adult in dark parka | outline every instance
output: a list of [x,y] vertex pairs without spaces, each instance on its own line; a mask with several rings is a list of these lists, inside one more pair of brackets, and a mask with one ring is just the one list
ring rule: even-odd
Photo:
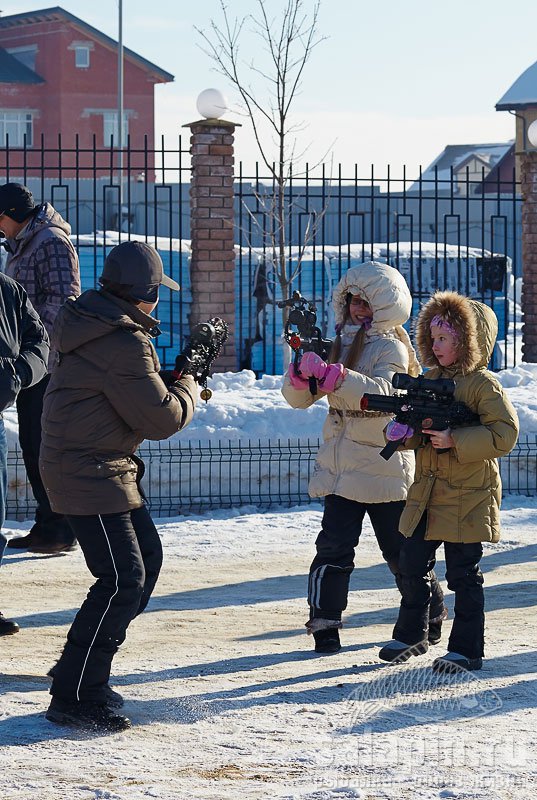
[[[21,391],[26,391],[44,378],[49,354],[49,339],[43,324],[31,303],[24,288],[10,278],[0,273],[0,563],[7,541],[1,530],[4,522],[7,496],[8,480],[7,458],[8,452],[6,434],[2,412],[15,402]],[[19,626],[14,620],[6,619],[0,611],[0,636],[13,634],[19,632]]]
[[106,260],[100,282],[103,289],[86,291],[77,300],[68,300],[59,313],[53,329],[53,344],[60,357],[45,396],[40,470],[53,510],[65,514],[82,548],[89,569],[97,579],[72,624],[62,656],[51,672],[53,698],[46,717],[55,723],[117,731],[129,726],[129,719],[113,711],[122,704],[122,699],[108,684],[113,655],[124,640],[129,622],[145,608],[156,582],[163,559],[160,538],[147,509],[139,486],[144,464],[134,454],[142,439],[164,440],[187,425],[193,416],[197,393],[193,377],[184,376],[167,387],[159,375],[160,366],[151,339],[158,321],[150,316],[157,304],[160,284],[179,289],[178,285],[163,274],[162,262],[156,250],[143,242],[125,242],[112,249]]

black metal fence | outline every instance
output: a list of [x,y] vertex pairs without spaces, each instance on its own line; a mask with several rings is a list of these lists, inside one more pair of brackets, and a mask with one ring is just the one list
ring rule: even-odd
[[[269,442],[189,442],[180,446],[163,443],[145,443],[138,451],[147,466],[144,485],[152,513],[159,518],[220,508],[292,506],[311,502],[307,489],[320,440],[310,440],[277,440]],[[522,436],[513,451],[500,461],[504,492],[530,496],[537,495],[537,434]],[[18,447],[8,453],[9,486],[6,518],[22,520],[31,517],[35,504],[26,476],[21,452]]]
[[[324,335],[331,336],[330,295],[335,284],[347,268],[370,257],[389,262],[405,276],[414,298],[413,314],[435,288],[454,288],[490,304],[499,318],[499,342],[492,365],[497,370],[520,362],[521,195],[516,180],[491,182],[484,173],[477,179],[467,171],[413,176],[387,168],[382,172],[307,167],[289,179],[285,192],[285,253],[291,269],[301,264],[290,287],[318,302],[318,319]],[[56,145],[0,149],[0,172],[4,180],[27,183],[38,201],[48,199],[72,226],[74,243],[80,255],[83,289],[95,286],[107,251],[119,241],[136,237],[150,242],[160,250],[166,269],[183,287],[179,301],[164,292],[159,307],[163,333],[158,351],[165,366],[171,363],[188,330],[190,305],[190,223],[189,184],[191,172],[189,149],[179,137],[176,143],[135,149],[127,146],[120,155],[116,147],[66,147],[60,138]],[[180,446],[146,443],[139,452],[147,461],[146,486],[154,514],[164,516],[219,507],[289,505],[308,502],[307,486],[318,443],[310,441],[188,443]],[[274,253],[274,184],[256,167],[251,173],[238,164],[235,188],[235,240],[237,255],[235,275],[237,368],[252,368],[257,374],[282,372],[281,319],[277,303],[282,295]],[[537,494],[537,441],[534,435],[522,437],[514,451],[501,462],[506,492]],[[10,483],[8,501],[8,518],[28,518],[33,505],[19,449],[9,453]]]
[[[520,362],[521,197],[514,173],[511,181],[489,181],[484,169],[479,180],[467,169],[414,176],[388,168],[383,171],[320,167],[306,168],[290,177],[285,190],[286,228],[285,254],[292,268],[302,264],[290,287],[319,302],[319,319],[324,335],[331,335],[330,294],[343,271],[369,257],[388,261],[405,275],[414,298],[414,312],[435,288],[453,288],[481,299],[495,309],[500,323],[499,345],[492,365],[496,370]],[[29,184],[37,200],[49,200],[72,225],[74,242],[80,254],[83,288],[94,287],[107,251],[120,240],[139,236],[158,247],[167,269],[183,288],[179,301],[164,292],[159,308],[163,331],[158,354],[168,366],[188,331],[190,304],[190,222],[189,185],[191,170],[189,149],[180,137],[171,145],[162,139],[155,148],[127,146],[120,154],[116,148],[67,146],[60,139],[50,147],[42,140],[38,146],[0,149],[0,172],[4,178]],[[250,172],[238,163],[235,188],[235,239],[237,254],[235,281],[237,368],[252,368],[257,374],[282,372],[281,311],[275,306],[282,292],[274,256],[274,182],[256,167]]]
[[[339,166],[335,175],[329,175],[324,167],[293,177],[285,191],[287,269],[298,273],[289,287],[319,301],[319,319],[324,337],[333,335],[329,301],[334,286],[348,268],[370,258],[389,262],[405,276],[414,299],[413,315],[435,289],[455,289],[489,304],[499,317],[499,345],[491,367],[499,369],[517,364],[520,358],[521,203],[521,198],[513,171],[512,181],[487,182],[484,169],[479,180],[467,170],[457,176],[453,169],[410,180],[404,168],[397,178],[389,167],[381,174],[372,169],[364,178],[356,168],[348,174]],[[236,241],[239,246],[237,265],[237,319],[240,366],[253,368],[257,373],[282,371],[281,313],[276,304],[283,296],[278,264],[275,258],[274,186],[260,174],[245,174],[241,165],[238,172]]]

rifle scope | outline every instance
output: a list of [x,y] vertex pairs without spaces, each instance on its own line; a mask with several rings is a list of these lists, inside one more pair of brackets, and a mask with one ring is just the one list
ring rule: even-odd
[[426,392],[442,395],[453,396],[455,389],[455,381],[449,378],[431,379],[427,379],[423,376],[413,377],[404,373],[394,373],[392,380],[392,386],[396,389],[401,389],[416,393]]

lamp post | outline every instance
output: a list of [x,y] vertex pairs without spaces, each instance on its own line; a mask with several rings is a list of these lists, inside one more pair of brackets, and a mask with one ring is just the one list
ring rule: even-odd
[[537,148],[537,120],[534,120],[529,126],[527,130],[527,137],[530,144],[535,148]]
[[191,131],[192,178],[190,188],[191,228],[191,258],[190,267],[192,300],[189,321],[191,325],[213,316],[221,316],[228,322],[229,334],[223,353],[218,360],[216,371],[235,370],[237,366],[235,343],[235,264],[234,229],[234,132],[238,124],[222,118],[227,108],[227,100],[218,89],[207,89],[199,95],[196,105],[198,112],[203,118],[186,125]]
[[228,109],[228,105],[227,100],[220,90],[213,88],[209,88],[202,91],[197,98],[196,105],[198,112],[206,119],[220,119]]
[[123,69],[124,65],[123,52],[123,29],[122,0],[118,0],[118,85],[117,108],[117,126],[118,134],[117,138],[118,154],[119,187],[118,208],[118,227],[122,231],[123,223],[123,127],[124,105],[124,78]]

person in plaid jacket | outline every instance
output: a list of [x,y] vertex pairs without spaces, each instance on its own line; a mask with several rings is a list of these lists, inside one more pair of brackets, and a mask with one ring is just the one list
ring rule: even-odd
[[[6,183],[0,187],[0,231],[6,238],[4,245],[8,253],[5,269],[6,274],[23,286],[49,334],[59,309],[69,296],[80,296],[80,273],[78,256],[69,236],[72,229],[50,203],[36,204],[29,189],[20,183]],[[47,374],[41,381],[20,393],[16,400],[19,426],[19,440],[28,477],[37,505],[34,525],[26,536],[12,538],[7,546],[42,553],[51,553],[74,549],[76,545],[73,533],[64,517],[52,511],[40,477],[38,464],[41,439],[41,417],[44,395],[51,374]],[[48,367],[50,372],[54,365],[56,354],[51,352]]]

